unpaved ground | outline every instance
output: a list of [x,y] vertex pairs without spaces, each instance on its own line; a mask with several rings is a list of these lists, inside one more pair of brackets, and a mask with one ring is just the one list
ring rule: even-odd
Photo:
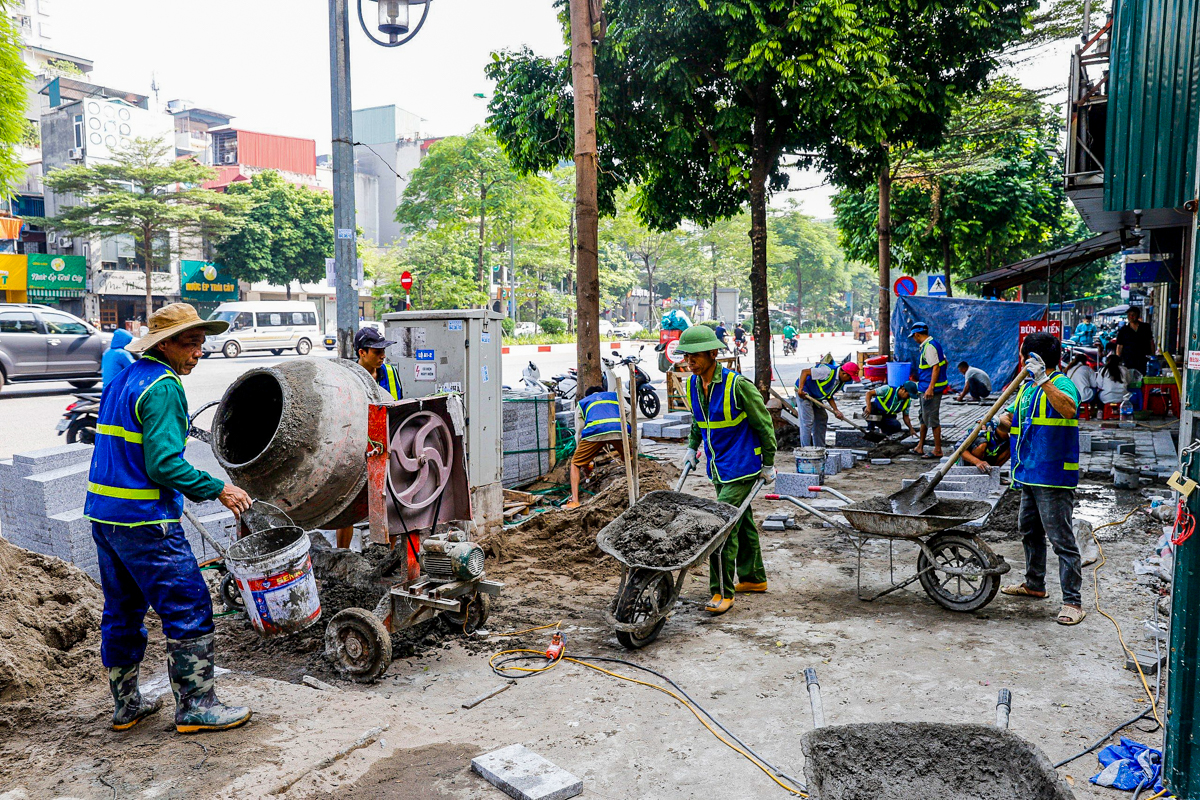
[[[584,779],[585,797],[616,798],[771,797],[786,794],[662,694],[564,662],[467,711],[461,703],[502,683],[487,667],[487,653],[522,646],[544,649],[549,631],[467,643],[430,631],[397,659],[379,684],[365,687],[334,681],[309,643],[266,643],[257,650],[242,645],[242,622],[223,620],[219,664],[295,681],[305,671],[336,684],[334,693],[238,673],[221,677],[222,696],[253,705],[257,715],[244,730],[193,738],[171,734],[166,713],[124,735],[106,730],[110,701],[103,683],[89,683],[72,702],[28,708],[25,727],[0,735],[0,798],[229,797],[497,798],[501,795],[467,770],[470,756],[519,741]],[[751,745],[790,773],[802,774],[799,736],[812,728],[802,670],[814,666],[820,675],[828,723],[895,720],[988,723],[993,717],[997,689],[1013,690],[1012,729],[1058,761],[1145,706],[1136,675],[1123,669],[1124,659],[1111,624],[1093,610],[1093,572],[1085,570],[1086,621],[1073,629],[1056,626],[1057,580],[1050,578],[1051,599],[1039,602],[1004,597],[973,614],[953,614],[933,604],[915,584],[869,604],[855,598],[855,552],[837,531],[805,522],[805,529],[763,535],[770,593],[739,597],[731,613],[712,619],[699,609],[707,598],[706,570],[689,575],[682,602],[656,642],[638,653],[623,650],[603,621],[602,611],[617,588],[617,566],[574,528],[550,525],[506,537],[502,562],[489,561],[489,574],[507,583],[488,628],[498,633],[562,620],[568,654],[626,658],[668,674]],[[1149,615],[1153,596],[1134,574],[1132,561],[1145,556],[1158,530],[1137,516],[1126,525],[1098,532],[1109,562],[1100,572],[1103,605],[1141,646],[1140,621]],[[884,467],[861,466],[829,482],[856,499],[886,494],[924,467],[919,461],[903,461]],[[1103,487],[1084,487],[1079,514],[1097,523],[1120,517],[1140,496]],[[1089,756],[1064,769],[1080,799],[1125,796],[1086,784],[1097,763]],[[869,545],[862,578],[865,589],[882,587],[888,576],[888,543]],[[1016,582],[1023,562],[1019,541],[990,535],[993,548],[1015,566],[1005,582]],[[897,576],[910,574],[916,548],[901,543],[894,548]],[[754,506],[756,517],[793,507],[760,500]],[[1162,735],[1130,729],[1126,735],[1158,746]],[[711,498],[703,478],[689,478],[688,491]],[[588,508],[566,513],[587,520]],[[604,523],[588,521],[591,537]],[[160,665],[148,680],[163,681]]]

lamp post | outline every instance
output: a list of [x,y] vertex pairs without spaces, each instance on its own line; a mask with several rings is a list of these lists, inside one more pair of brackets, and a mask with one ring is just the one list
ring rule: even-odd
[[[349,0],[329,0],[331,73],[333,190],[335,238],[335,277],[339,358],[354,359],[353,341],[358,325],[358,294],[352,283],[357,271],[356,235],[355,230],[354,149],[349,52]],[[363,12],[363,0],[356,0],[360,26],[370,40],[384,47],[395,47],[406,43],[418,33],[427,18],[429,0],[366,0],[377,4],[377,31],[387,39],[377,38],[367,26]],[[410,25],[410,6],[422,6],[422,14],[414,27]]]

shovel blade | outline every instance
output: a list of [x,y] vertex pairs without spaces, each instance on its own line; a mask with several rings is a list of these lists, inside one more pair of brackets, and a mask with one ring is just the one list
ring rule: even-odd
[[865,439],[871,442],[878,443],[884,441],[887,437],[885,434],[877,430],[870,431],[865,431],[863,435]]
[[923,475],[912,484],[889,496],[890,503],[893,513],[914,516],[921,515],[937,504],[938,500],[933,490],[935,485],[928,476]]

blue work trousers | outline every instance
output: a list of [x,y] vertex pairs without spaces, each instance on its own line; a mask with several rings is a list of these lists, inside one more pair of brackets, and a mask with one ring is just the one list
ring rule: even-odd
[[92,522],[92,535],[97,547],[101,582],[105,599],[101,625],[101,657],[105,667],[122,667],[140,663],[148,640],[143,616],[152,606],[161,619],[165,637],[176,640],[192,639],[212,633],[214,628],[211,598],[192,550],[179,523],[123,526]]

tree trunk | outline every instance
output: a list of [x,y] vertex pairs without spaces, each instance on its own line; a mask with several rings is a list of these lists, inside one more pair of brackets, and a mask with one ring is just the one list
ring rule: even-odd
[[577,272],[577,302],[578,322],[577,351],[578,385],[584,387],[600,385],[602,378],[600,357],[599,322],[598,231],[596,116],[597,92],[592,41],[593,19],[590,0],[570,0],[570,24],[572,55],[572,76],[574,104],[576,187],[576,217],[578,229]]
[[878,178],[879,200],[878,225],[879,314],[877,327],[879,339],[879,354],[885,355],[890,353],[890,333],[891,289],[890,269],[891,257],[890,251],[892,235],[890,213],[891,177],[886,144],[882,147],[883,159]]
[[802,305],[803,289],[803,279],[800,259],[798,259],[796,267],[797,283],[797,309],[796,313],[797,325],[797,330],[803,323]]
[[285,281],[285,292],[286,300],[290,301],[292,292],[291,291],[290,280]]
[[950,253],[951,253],[949,239],[944,232],[942,236],[943,262],[947,297],[953,297],[952,282],[952,269]]
[[650,313],[650,322],[656,316],[654,307],[655,303],[654,284],[654,270],[650,256],[647,255],[643,257],[644,264],[647,274],[647,280],[648,298]]
[[[576,248],[575,241],[575,218],[573,210],[569,216],[568,235],[569,259],[569,273],[567,279],[567,288],[573,290],[574,286],[572,277],[575,269]],[[572,334],[575,330],[575,314],[574,309],[568,307],[567,312],[567,331]]]
[[145,314],[145,321],[148,327],[149,322],[149,318],[153,311],[152,298],[152,253],[153,243],[151,231],[143,228],[143,249],[146,309]]
[[[765,398],[770,390],[772,369],[768,296],[767,247],[767,200],[766,185],[771,162],[767,138],[767,106],[769,87],[764,83],[758,87],[752,145],[752,155],[749,194],[751,225],[750,235],[752,259],[750,281],[752,300],[755,370],[754,383]],[[737,324],[736,317],[730,324]]]
[[485,210],[487,193],[487,184],[481,182],[480,193],[480,202],[478,236],[479,236],[478,250],[477,279],[487,298],[484,304],[484,309],[490,305],[490,278],[485,268],[485,246],[486,224],[486,214]]

